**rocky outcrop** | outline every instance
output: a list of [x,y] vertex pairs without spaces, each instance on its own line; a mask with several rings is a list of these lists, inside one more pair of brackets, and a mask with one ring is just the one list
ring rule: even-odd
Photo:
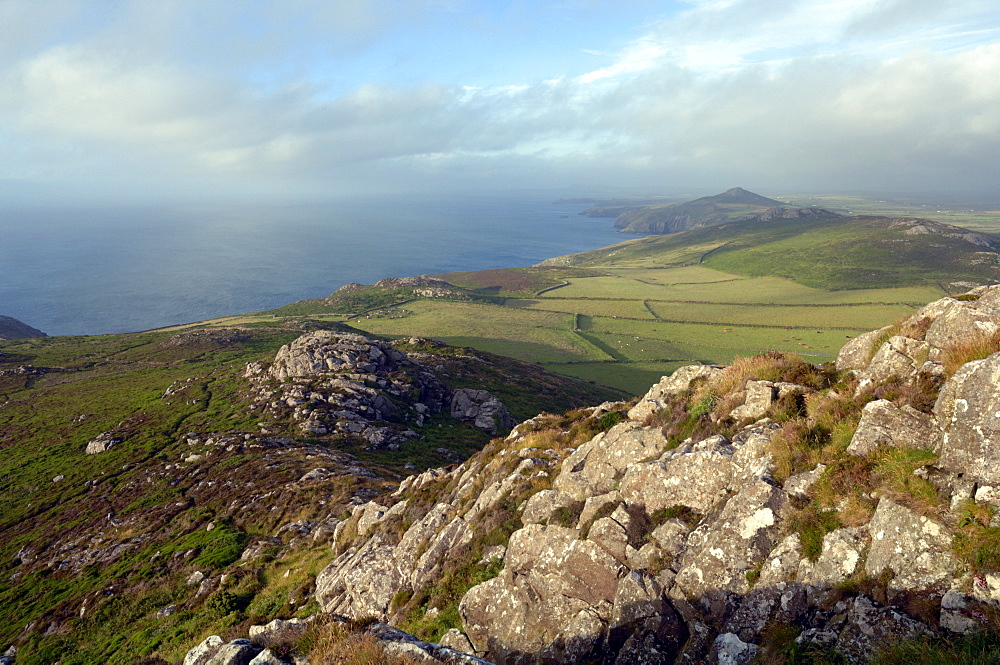
[[516,423],[513,417],[501,401],[485,390],[459,389],[452,392],[450,415],[460,421],[470,423],[491,434],[505,433],[510,431]]
[[894,448],[921,449],[933,450],[942,435],[934,417],[906,405],[901,408],[886,400],[877,400],[867,403],[863,409],[860,422],[846,452],[857,456],[867,456],[877,451],[880,446],[888,446]]
[[641,422],[657,411],[665,407],[671,397],[688,389],[696,380],[709,380],[716,377],[721,373],[722,369],[718,367],[709,365],[693,365],[680,368],[670,375],[662,377],[661,381],[650,389],[628,413],[628,418]]
[[628,233],[674,233],[686,230],[721,224],[732,220],[735,212],[743,211],[747,218],[762,214],[768,214],[772,220],[776,216],[785,216],[783,210],[785,204],[756,194],[736,186],[718,195],[704,197],[683,203],[649,205],[622,209],[614,223],[614,227]]
[[1000,354],[994,354],[985,359],[966,363],[943,388],[934,407],[934,412],[942,424],[943,434],[937,449],[939,466],[949,471],[966,474],[977,482],[987,485],[1000,485],[1000,425]]
[[[722,398],[733,410],[712,422],[730,427],[726,435],[708,433],[676,443],[661,425],[665,414],[681,412],[674,400],[688,399],[694,381],[718,381],[722,368],[688,366],[661,380],[628,412],[629,419],[570,447],[537,448],[533,442],[567,436],[567,431],[535,439],[547,421],[540,417],[516,427],[510,436],[451,471],[428,472],[407,480],[388,501],[356,507],[352,519],[358,534],[318,580],[320,602],[327,611],[400,620],[409,610],[396,602],[432,587],[454,557],[470,556],[468,567],[503,560],[489,579],[470,587],[457,604],[462,626],[449,634],[467,650],[500,663],[573,663],[595,658],[607,663],[744,663],[767,650],[763,636],[770,625],[799,626],[798,645],[835,650],[850,663],[863,663],[894,640],[983,629],[983,607],[1000,608],[1000,572],[983,572],[971,580],[955,548],[956,526],[970,502],[1000,507],[1000,462],[993,454],[995,412],[1000,414],[1000,353],[969,363],[948,380],[942,364],[951,351],[922,337],[937,325],[939,339],[965,339],[940,322],[964,320],[948,311],[973,307],[980,317],[989,308],[975,304],[998,293],[995,286],[964,298],[934,302],[898,326],[860,336],[841,354],[838,365],[856,375],[858,392],[805,395],[815,389],[779,381],[748,380]],[[911,450],[938,462],[915,469],[938,499],[875,491],[855,497],[866,509],[848,525],[834,520],[817,535],[802,515],[841,514],[848,497],[833,505],[816,504],[817,489],[842,467],[814,463],[783,479],[777,472],[788,426],[770,419],[804,396],[813,409],[820,399],[868,401],[854,416],[860,422],[847,449],[857,467]],[[483,556],[481,523],[514,504],[520,519],[493,555]],[[907,386],[917,405],[874,397],[885,386]],[[921,392],[941,390],[933,410]],[[391,536],[398,523],[409,526]]]
[[422,426],[436,413],[447,412],[460,421],[470,423],[491,434],[506,432],[514,425],[513,418],[499,399],[484,390],[449,390],[433,367],[421,362],[420,354],[408,354],[389,343],[350,333],[340,333],[320,330],[307,333],[280,349],[271,365],[253,363],[247,366],[245,376],[255,383],[257,405],[276,419],[291,418],[305,436],[360,439],[370,449],[398,450],[403,443],[420,437],[413,428]]

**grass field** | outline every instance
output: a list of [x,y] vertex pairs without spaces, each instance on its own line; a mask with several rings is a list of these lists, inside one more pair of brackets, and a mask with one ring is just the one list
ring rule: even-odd
[[[934,286],[830,292],[771,277],[741,277],[702,266],[625,268],[616,266],[591,277],[562,273],[563,285],[531,298],[506,298],[503,305],[437,300],[419,300],[400,306],[407,314],[399,318],[354,318],[348,324],[371,333],[392,336],[422,336],[540,363],[552,371],[640,394],[661,376],[686,363],[729,363],[733,357],[771,350],[798,353],[815,363],[833,360],[843,343],[858,334],[887,324],[944,294]],[[483,279],[464,273],[464,281],[486,289],[493,280],[515,286],[524,276],[489,275]],[[530,274],[532,287],[540,283]]]
[[653,315],[641,300],[583,299],[565,299],[553,297],[549,298],[544,297],[536,299],[527,300],[519,299],[509,299],[504,302],[504,306],[522,309],[575,313],[598,316],[605,316],[629,318],[654,319]]
[[352,319],[347,322],[352,326],[370,333],[394,336],[422,336],[473,347],[534,362],[599,359],[601,355],[572,332],[574,315],[568,314],[536,311],[476,303],[424,300],[404,305],[410,314],[404,318]]
[[650,363],[634,362],[628,363],[606,362],[591,362],[587,363],[557,364],[545,363],[541,365],[550,371],[613,387],[636,393],[636,386],[650,386],[658,382],[664,375],[668,375],[679,367],[691,363],[685,362],[663,363]]

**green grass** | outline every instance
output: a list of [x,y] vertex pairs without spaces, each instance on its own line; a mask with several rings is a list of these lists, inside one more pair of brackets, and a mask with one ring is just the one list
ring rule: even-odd
[[633,395],[642,394],[661,379],[663,375],[668,375],[680,366],[691,363],[686,362],[670,363],[648,363],[584,362],[565,364],[542,364],[548,370],[603,385],[614,387]]
[[648,304],[658,318],[666,320],[694,321],[727,325],[773,326],[781,323],[798,328],[806,327],[825,328],[845,327],[855,329],[864,327],[874,328],[883,326],[887,316],[894,313],[897,318],[914,313],[914,308],[904,305],[885,305],[857,304],[838,306],[810,305],[752,305],[728,304],[724,306],[714,303],[689,303],[652,301]]
[[789,233],[782,225],[769,225],[765,232],[747,234],[711,255],[705,262],[709,266],[747,276],[778,275],[815,288],[832,289],[852,289],[867,287],[880,287],[964,280],[994,282],[999,275],[995,268],[969,264],[972,246],[959,239],[936,236],[910,236],[902,241],[900,233],[864,219],[850,220],[810,228],[805,232]]
[[[516,356],[531,361],[586,359],[594,355],[590,348],[581,342],[571,333],[572,315],[505,308],[495,305],[468,303],[451,303],[436,301],[418,301],[406,306],[413,314],[402,319],[350,320],[351,325],[370,333],[397,336],[423,336],[441,340],[474,339],[495,340],[504,344],[513,342],[524,350]],[[481,349],[501,353],[499,346]],[[535,351],[529,356],[523,351]]]
[[568,299],[544,297],[530,300],[511,299],[504,302],[505,306],[514,308],[547,311],[552,311],[601,316],[647,319],[653,319],[652,315],[641,300],[582,299]]
[[[727,363],[736,355],[752,355],[767,350],[799,353],[820,363],[834,358],[844,342],[858,334],[889,323],[943,292],[937,287],[924,287],[833,292],[807,287],[777,277],[743,278],[698,265],[656,269],[614,267],[607,275],[584,277],[562,274],[569,283],[535,298],[508,298],[503,305],[465,302],[417,301],[404,305],[409,314],[402,318],[353,319],[348,323],[368,332],[396,336],[427,336],[453,344],[545,364],[554,371],[642,394],[660,373],[689,362]],[[603,366],[609,361],[618,361],[613,369]],[[495,283],[505,280],[491,271]]]

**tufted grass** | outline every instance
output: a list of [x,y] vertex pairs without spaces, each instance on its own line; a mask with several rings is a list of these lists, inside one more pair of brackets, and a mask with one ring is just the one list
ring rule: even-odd
[[1000,350],[1000,333],[980,334],[959,343],[945,350],[941,360],[945,368],[946,375],[950,378],[966,363],[987,358]]
[[959,558],[967,564],[974,573],[993,573],[1000,572],[1000,528],[973,523],[963,526],[955,536],[954,547]]
[[297,640],[295,651],[307,654],[308,662],[320,665],[413,665],[422,662],[408,656],[399,656],[387,654],[375,637],[362,631],[363,625],[320,619],[301,637]]
[[822,509],[814,502],[810,502],[803,508],[792,513],[786,518],[785,527],[789,533],[797,533],[800,538],[802,554],[811,561],[816,561],[822,552],[823,540],[825,535],[843,526],[836,510],[828,510]]
[[902,641],[884,647],[871,661],[873,665],[993,665],[1000,662],[1000,632],[994,629],[982,633],[942,640],[932,641],[926,638]]

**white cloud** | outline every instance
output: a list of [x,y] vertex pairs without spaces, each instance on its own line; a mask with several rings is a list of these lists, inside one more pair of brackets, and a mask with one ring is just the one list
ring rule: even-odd
[[[440,84],[430,72],[424,81],[362,84],[341,92],[335,80],[339,51],[359,49],[435,3],[410,4],[407,15],[387,16],[385,1],[265,3],[250,25],[235,4],[170,0],[155,5],[131,0],[74,38],[53,46],[50,41],[82,7],[67,0],[48,25],[37,11],[14,15],[1,3],[0,10],[40,34],[0,52],[8,63],[0,77],[0,132],[15,158],[10,177],[34,177],[48,167],[51,173],[102,173],[110,181],[149,177],[224,187],[245,178],[271,187],[326,188],[333,182],[471,181],[480,176],[494,186],[512,182],[542,185],[582,178],[612,183],[682,181],[725,186],[750,178],[780,186],[916,186],[933,183],[993,185],[984,167],[1000,147],[1000,45],[997,16],[984,18],[986,4],[855,0],[742,0],[696,3],[626,45],[600,67],[579,77],[540,70],[536,82],[488,86]],[[324,61],[329,80],[318,80],[310,63]]]

